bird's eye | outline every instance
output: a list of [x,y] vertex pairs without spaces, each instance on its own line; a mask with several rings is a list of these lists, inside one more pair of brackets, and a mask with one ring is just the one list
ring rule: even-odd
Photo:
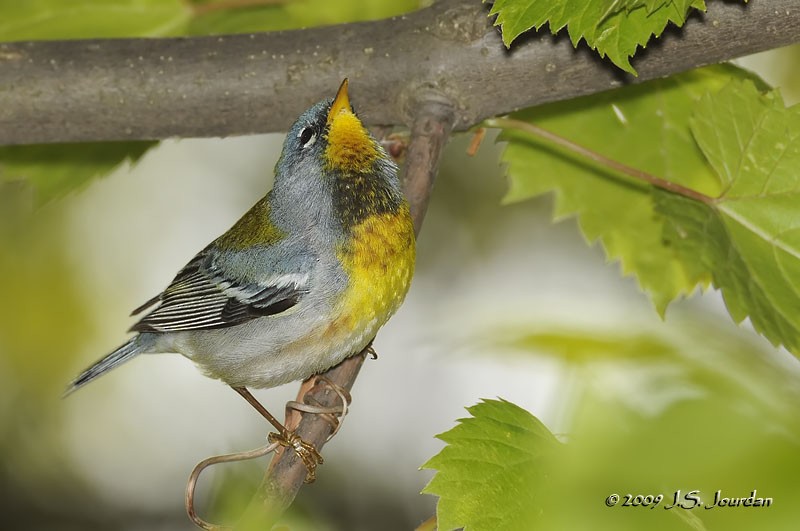
[[317,136],[315,132],[312,127],[304,127],[298,136],[300,140],[300,147],[305,148],[311,145],[315,142]]

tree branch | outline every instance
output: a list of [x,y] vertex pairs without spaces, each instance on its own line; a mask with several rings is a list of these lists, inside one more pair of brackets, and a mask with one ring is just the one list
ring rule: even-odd
[[419,235],[437,173],[442,151],[448,140],[455,121],[455,108],[442,94],[425,90],[413,104],[413,118],[410,125],[411,135],[405,158],[403,181],[404,192],[409,204],[416,234]]
[[[443,149],[450,135],[455,117],[454,108],[442,94],[423,90],[413,102],[410,140],[403,170],[404,191],[409,201],[416,234],[420,231]],[[306,476],[306,467],[294,452],[282,450],[277,451],[266,474],[258,493],[250,505],[237,528],[242,529],[267,529],[293,501]],[[287,419],[286,426],[294,430],[304,440],[313,444],[321,450],[333,428],[321,415],[298,413]],[[365,350],[323,373],[324,378],[339,386],[350,391],[367,354]],[[338,396],[326,383],[316,383],[311,379],[304,383],[298,394],[298,401],[326,407],[336,407]]]
[[[259,489],[236,527],[243,530],[268,529],[292,503],[306,477],[307,471],[306,467],[293,451],[287,451],[282,447],[278,448]],[[298,413],[287,418],[285,425],[289,430],[293,430],[305,441],[312,444],[320,451],[334,428],[319,415]],[[322,375],[338,386],[350,391],[366,357],[366,351],[345,360]],[[336,407],[338,400],[338,396],[329,385],[318,383],[313,378],[303,383],[298,394],[298,401],[326,407]]]
[[283,131],[311,103],[329,95],[345,76],[352,80],[352,96],[367,124],[393,125],[409,123],[408,100],[424,88],[436,89],[456,103],[454,128],[461,131],[487,118],[529,106],[606,90],[631,82],[638,82],[800,41],[800,11],[795,0],[752,0],[747,3],[710,1],[706,15],[693,15],[682,30],[669,31],[659,40],[651,43],[634,61],[640,78],[632,78],[596,57],[584,44],[574,50],[566,36],[555,37],[542,33],[522,37],[507,52],[487,15],[488,8],[475,0],[442,0],[427,9],[393,19],[292,31],[216,37],[19,42],[0,45],[0,144],[222,136]]

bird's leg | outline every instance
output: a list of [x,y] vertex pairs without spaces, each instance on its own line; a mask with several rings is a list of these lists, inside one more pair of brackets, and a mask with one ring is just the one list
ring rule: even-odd
[[287,430],[273,415],[269,413],[267,409],[249,392],[246,387],[231,387],[238,393],[255,409],[279,431]]
[[267,410],[245,387],[231,387],[238,393],[257,411],[274,426],[278,433],[270,433],[267,440],[271,443],[277,443],[284,447],[293,449],[295,453],[303,462],[307,469],[306,483],[312,483],[315,479],[315,471],[317,466],[323,463],[323,458],[314,445],[304,441],[295,433],[290,431],[283,425],[271,414]]

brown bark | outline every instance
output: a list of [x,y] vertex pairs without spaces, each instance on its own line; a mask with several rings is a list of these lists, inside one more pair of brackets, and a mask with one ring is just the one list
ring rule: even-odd
[[694,14],[683,28],[670,30],[661,39],[653,41],[634,61],[640,77],[626,75],[582,45],[574,49],[566,36],[553,37],[545,32],[523,36],[508,50],[502,45],[498,29],[491,26],[487,7],[476,0],[442,0],[427,9],[393,19],[293,31],[214,37],[16,42],[0,44],[0,144],[13,144],[222,136],[284,131],[309,104],[331,95],[344,77],[350,77],[352,98],[366,124],[397,125],[410,123],[414,98],[424,89],[436,90],[454,105],[454,130],[464,130],[486,118],[549,101],[573,98],[800,41],[800,11],[795,0],[753,0],[748,3],[709,1],[707,14]]

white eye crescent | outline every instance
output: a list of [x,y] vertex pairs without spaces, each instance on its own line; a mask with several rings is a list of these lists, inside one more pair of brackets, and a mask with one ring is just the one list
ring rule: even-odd
[[316,133],[312,127],[304,127],[298,135],[298,137],[300,140],[300,147],[305,148],[311,146],[315,141],[317,136]]

